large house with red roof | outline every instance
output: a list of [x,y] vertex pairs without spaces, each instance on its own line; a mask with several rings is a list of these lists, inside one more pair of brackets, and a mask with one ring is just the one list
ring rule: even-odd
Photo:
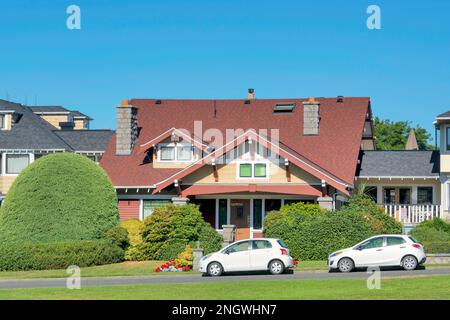
[[[194,203],[199,205],[204,218],[220,232],[225,224],[237,226],[237,238],[262,236],[263,220],[267,212],[278,209],[284,204],[296,202],[316,203],[331,210],[341,205],[363,179],[378,203],[391,206],[412,204],[420,199],[440,205],[439,169],[436,177],[435,166],[428,164],[436,154],[432,152],[408,151],[400,154],[375,151],[371,104],[368,97],[359,97],[254,99],[253,90],[249,90],[248,98],[239,100],[191,100],[137,99],[125,100],[117,109],[117,128],[100,162],[110,177],[117,191],[121,219],[145,219],[156,207],[172,202],[176,204]],[[416,181],[405,172],[393,177],[389,162],[404,168],[411,157],[425,173],[424,180]],[[404,215],[402,207],[392,209],[391,215]],[[408,196],[403,189],[411,190]],[[420,160],[427,167],[422,169]]]

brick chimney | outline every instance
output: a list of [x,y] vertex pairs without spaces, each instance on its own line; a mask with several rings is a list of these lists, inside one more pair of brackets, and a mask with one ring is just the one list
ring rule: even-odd
[[304,111],[303,120],[303,135],[319,135],[320,111],[320,102],[316,101],[314,97],[310,97],[307,101],[303,102]]
[[128,100],[123,100],[122,105],[117,107],[117,119],[116,142],[116,155],[129,155],[131,154],[138,135],[137,116],[137,108],[131,105]]
[[254,99],[255,98],[254,95],[254,89],[250,88],[249,90],[248,88],[248,94],[247,99],[250,100]]

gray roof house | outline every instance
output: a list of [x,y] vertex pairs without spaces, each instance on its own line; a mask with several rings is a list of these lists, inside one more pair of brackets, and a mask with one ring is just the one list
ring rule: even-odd
[[113,134],[113,130],[88,130],[88,124],[92,119],[78,111],[72,111],[60,106],[44,107],[30,107],[0,99],[0,204],[15,178],[27,165],[45,154],[57,152],[72,152],[84,155],[95,161],[99,162]]

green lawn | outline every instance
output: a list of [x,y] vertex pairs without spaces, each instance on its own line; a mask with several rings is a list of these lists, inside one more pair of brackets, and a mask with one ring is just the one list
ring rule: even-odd
[[216,282],[184,284],[166,284],[84,287],[78,290],[71,290],[62,288],[10,289],[0,289],[0,299],[201,299],[218,300],[222,299],[241,300],[268,299],[450,299],[450,293],[449,284],[450,276],[434,276],[432,277],[412,277],[397,279],[383,279],[379,290],[367,290],[366,279],[330,280],[294,280],[244,281]]
[[[143,262],[126,262],[115,264],[100,266],[82,268],[81,273],[82,277],[122,276],[134,276],[157,275],[169,275],[168,273],[155,273],[154,268],[164,262],[161,261],[147,261]],[[68,275],[65,270],[60,270],[23,271],[6,271],[0,272],[0,280],[13,279],[23,279],[46,278],[58,278],[67,277]],[[306,270],[327,270],[326,261],[302,261],[297,268],[297,271]],[[170,275],[174,275],[184,274],[186,273],[170,273]]]

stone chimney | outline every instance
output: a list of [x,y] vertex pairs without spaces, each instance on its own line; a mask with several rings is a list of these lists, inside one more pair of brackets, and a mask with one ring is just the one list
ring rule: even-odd
[[303,135],[319,135],[320,111],[320,102],[316,101],[314,97],[310,97],[307,101],[303,102],[304,113],[303,116]]
[[123,100],[122,105],[117,107],[117,119],[116,142],[116,155],[129,155],[131,154],[138,135],[137,116],[137,108],[129,104],[129,100]]
[[255,98],[254,95],[254,89],[250,89],[252,88],[248,89],[248,94],[247,99],[250,100],[254,99]]

